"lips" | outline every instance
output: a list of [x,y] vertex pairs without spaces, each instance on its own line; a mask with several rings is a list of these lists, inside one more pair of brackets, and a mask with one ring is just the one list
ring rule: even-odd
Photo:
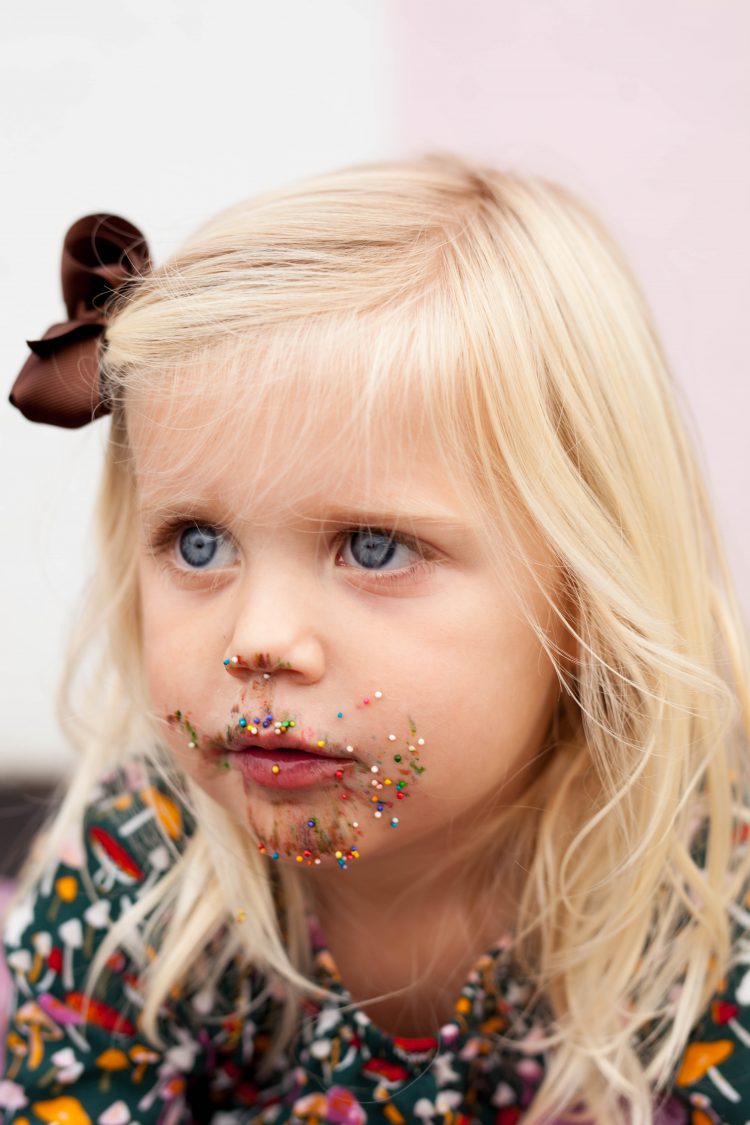
[[213,745],[214,752],[229,758],[230,762],[240,770],[245,780],[269,789],[305,789],[327,781],[339,783],[354,763],[352,755],[336,746],[318,745],[288,732],[253,733],[239,729],[229,741]]
[[232,751],[256,751],[260,753],[274,752],[279,753],[293,753],[321,759],[339,758],[343,760],[351,760],[351,756],[340,746],[319,745],[289,733],[277,734],[275,732],[252,734],[246,731],[239,731],[226,748]]

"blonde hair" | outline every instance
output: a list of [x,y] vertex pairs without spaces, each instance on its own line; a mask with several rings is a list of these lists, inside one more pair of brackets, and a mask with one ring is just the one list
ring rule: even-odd
[[[128,400],[142,391],[173,404],[196,391],[220,394],[230,378],[238,409],[263,408],[268,442],[276,440],[300,394],[316,406],[290,446],[290,473],[298,456],[313,454],[316,420],[326,408],[339,419],[342,456],[359,456],[376,435],[387,442],[394,409],[429,434],[497,553],[523,550],[517,531],[519,511],[553,551],[561,593],[549,605],[575,642],[576,660],[567,664],[538,622],[532,622],[558,671],[563,697],[544,749],[544,764],[514,808],[499,808],[491,837],[473,841],[477,847],[508,848],[527,874],[511,952],[551,1007],[549,1070],[524,1122],[533,1125],[583,1103],[586,1119],[651,1125],[654,1100],[666,1089],[693,1025],[735,957],[730,918],[750,875],[750,855],[736,844],[748,817],[748,659],[740,612],[709,504],[649,310],[622,254],[595,216],[568,190],[539,178],[489,169],[452,155],[350,168],[237,205],[204,226],[175,258],[142,279],[114,309],[102,365],[115,402],[98,518],[101,557],[62,693],[66,727],[82,758],[56,821],[25,876],[28,884],[83,806],[103,768],[141,750],[167,769],[145,695],[140,660],[133,476],[128,453]],[[181,796],[197,815],[197,829],[170,872],[116,926],[92,969],[92,977],[136,917],[167,917],[158,957],[148,966],[145,1028],[157,1043],[156,1010],[238,902],[254,903],[245,922],[231,927],[226,955],[240,954],[288,984],[277,1046],[290,1042],[309,981],[304,894],[298,871],[278,865],[285,911],[282,931],[266,862],[248,835],[186,777]],[[103,646],[75,721],[67,721],[74,674],[97,637]],[[220,438],[225,456],[238,437],[228,416]],[[214,433],[190,435],[213,450]]]

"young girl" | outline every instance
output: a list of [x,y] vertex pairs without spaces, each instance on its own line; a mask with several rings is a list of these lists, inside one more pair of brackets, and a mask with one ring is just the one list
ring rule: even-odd
[[11,398],[31,419],[69,426],[112,414],[98,520],[100,556],[65,686],[83,688],[71,736],[81,760],[56,817],[37,841],[5,930],[6,958],[16,983],[1,1093],[7,1123],[243,1122],[616,1124],[744,1122],[750,1117],[750,887],[747,657],[736,599],[660,346],[641,292],[609,235],[581,202],[555,184],[444,155],[344,170],[234,207],[205,226],[172,261],[153,269],[138,229],[112,216],[93,216],[70,229],[62,269],[70,320],[36,342]]

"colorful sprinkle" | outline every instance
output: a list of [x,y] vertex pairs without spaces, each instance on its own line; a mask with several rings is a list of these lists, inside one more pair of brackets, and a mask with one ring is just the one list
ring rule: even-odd
[[276,764],[275,763],[272,767],[272,771],[271,771],[274,775],[278,775],[280,772],[280,767]]

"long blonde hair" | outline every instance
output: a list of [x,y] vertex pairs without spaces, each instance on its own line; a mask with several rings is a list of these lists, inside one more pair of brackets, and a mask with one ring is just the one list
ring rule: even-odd
[[[172,400],[234,380],[240,410],[262,402],[271,442],[300,393],[316,406],[342,404],[342,425],[358,438],[340,445],[359,454],[377,434],[387,440],[393,409],[427,429],[501,561],[501,548],[522,551],[510,509],[519,510],[552,548],[566,596],[550,605],[576,643],[575,666],[567,665],[537,622],[532,622],[558,671],[563,696],[544,750],[546,763],[514,808],[498,809],[491,835],[476,846],[509,848],[527,873],[512,953],[551,1005],[550,1061],[543,1085],[523,1122],[533,1125],[582,1103],[594,1120],[651,1125],[654,1099],[667,1087],[691,1029],[734,958],[730,910],[750,878],[750,856],[737,843],[748,820],[748,654],[737,599],[671,378],[644,298],[619,250],[597,218],[568,190],[539,178],[489,169],[453,155],[346,169],[236,206],[203,227],[175,258],[142,279],[113,312],[102,365],[115,403],[97,521],[101,556],[62,690],[62,714],[81,759],[57,818],[24,875],[27,886],[80,813],[101,770],[135,752],[167,768],[145,695],[140,660],[133,476],[128,454],[127,397],[139,389]],[[295,1035],[301,997],[311,986],[300,873],[278,865],[286,912],[283,936],[265,861],[250,838],[185,777],[180,792],[197,817],[197,829],[171,871],[116,926],[92,968],[92,977],[136,916],[168,917],[158,957],[148,966],[145,1028],[157,1043],[157,1007],[239,902],[255,904],[245,922],[229,926],[227,948],[287,983],[277,1047]],[[85,699],[74,709],[71,688],[91,645],[107,657],[89,664]],[[289,449],[311,452],[303,431]],[[235,438],[228,420],[226,457]]]

